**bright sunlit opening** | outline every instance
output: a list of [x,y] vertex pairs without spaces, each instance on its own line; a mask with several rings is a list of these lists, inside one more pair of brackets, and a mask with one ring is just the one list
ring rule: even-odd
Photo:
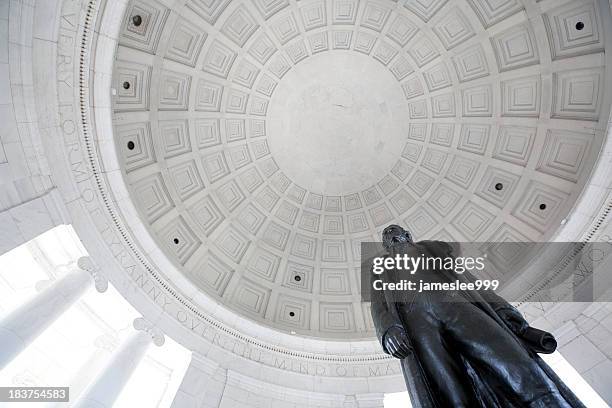
[[[0,386],[70,386],[70,399],[73,403],[105,365],[111,354],[134,330],[131,322],[140,315],[120,294],[113,286],[109,285],[107,292],[99,293],[92,287],[31,344],[0,372]],[[68,226],[60,226],[5,254],[0,257],[0,317],[21,305],[46,287],[50,281],[60,278],[74,267],[71,263],[86,254],[72,228]],[[165,335],[165,344],[160,347],[150,344],[144,356],[115,402],[114,408],[151,407],[165,408],[170,407],[191,360],[191,352]],[[43,407],[40,403],[18,403],[19,407]],[[58,404],[54,407],[63,407],[69,404]]]
[[412,407],[409,396],[407,392],[400,392],[398,393],[390,393],[385,395],[384,402],[384,408],[408,408]]

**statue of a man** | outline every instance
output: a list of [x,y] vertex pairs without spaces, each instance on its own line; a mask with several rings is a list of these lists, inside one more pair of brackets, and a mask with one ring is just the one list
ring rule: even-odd
[[[552,352],[557,345],[551,334],[530,327],[518,310],[491,291],[438,292],[422,293],[417,298],[399,300],[388,292],[373,291],[372,304],[372,315],[378,338],[385,352],[401,360],[407,386],[414,407],[445,407],[486,408],[529,407],[534,408],[585,407],[542,360],[536,352]],[[439,241],[426,241],[414,242],[409,232],[396,225],[391,225],[383,231],[383,244],[390,257],[398,255],[441,257],[456,256],[456,250],[447,243]],[[426,272],[432,282],[455,282],[461,275],[444,270],[430,270]],[[542,351],[542,342],[530,343],[528,333],[543,333],[549,350]],[[461,302],[449,297],[461,297]]]

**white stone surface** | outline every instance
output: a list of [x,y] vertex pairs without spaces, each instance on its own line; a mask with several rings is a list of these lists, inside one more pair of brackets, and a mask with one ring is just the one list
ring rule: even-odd
[[22,305],[0,320],[0,343],[2,347],[0,355],[0,367],[4,367],[24,349],[78,299],[92,282],[92,278],[89,272],[78,269],[55,282],[31,300]]
[[270,150],[282,171],[296,184],[314,192],[325,195],[343,195],[366,189],[386,176],[400,157],[409,129],[409,120],[406,114],[408,106],[400,86],[391,73],[379,62],[361,53],[318,53],[301,63],[287,73],[274,91],[267,119]]
[[[359,242],[378,239],[382,228],[392,222],[406,225],[418,239],[438,238],[457,241],[516,240],[545,240],[554,236],[583,190],[604,138],[611,98],[599,85],[608,79],[605,26],[610,11],[588,1],[575,8],[569,3],[553,7],[553,2],[497,8],[476,0],[457,0],[423,11],[408,5],[378,1],[351,3],[355,7],[337,8],[329,1],[311,0],[294,7],[284,6],[263,15],[256,4],[245,2],[220,3],[215,11],[190,7],[178,12],[158,4],[147,10],[150,20],[137,27],[129,19],[131,3],[122,24],[112,80],[114,135],[98,143],[113,192],[152,262],[187,296],[206,308],[209,296],[233,312],[280,330],[321,338],[372,338],[372,321],[359,299]],[[99,128],[109,114],[97,111]],[[595,210],[583,207],[572,219]],[[586,29],[577,29],[575,19],[583,19]],[[217,315],[227,315],[225,309],[215,307]]]
[[[71,220],[93,257],[100,262],[120,291],[147,317],[183,343],[234,370],[269,383],[327,393],[346,389],[347,395],[403,389],[398,371],[383,375],[387,363],[373,340],[340,342],[329,339],[359,336],[372,327],[358,300],[354,277],[349,276],[351,294],[330,296],[321,281],[325,250],[342,240],[349,260],[354,262],[353,241],[375,238],[387,219],[407,222],[422,237],[454,239],[494,238],[499,231],[517,231],[528,239],[592,237],[606,218],[604,190],[610,190],[608,143],[599,159],[595,160],[600,143],[606,138],[610,96],[605,85],[600,99],[591,93],[576,101],[562,99],[564,86],[576,82],[609,84],[610,9],[607,2],[510,1],[511,7],[491,12],[485,0],[452,0],[421,8],[402,0],[359,2],[341,10],[323,1],[278,2],[279,8],[267,8],[264,1],[214,3],[226,6],[206,11],[191,0],[179,13],[170,1],[145,3],[161,18],[143,41],[121,39],[116,57],[153,69],[138,112],[115,112],[115,125],[149,122],[153,151],[133,162],[128,177],[119,134],[110,123],[108,76],[120,30],[125,29],[124,2],[112,1],[86,18],[85,2],[49,1],[44,5],[30,2],[0,2],[0,63],[9,63],[11,104],[0,105],[2,208],[15,207],[57,186]],[[290,70],[298,69],[300,60],[343,51],[364,53],[390,68],[404,57],[414,72],[395,70],[407,98],[410,124],[425,126],[425,134],[413,127],[407,135],[409,147],[390,180],[355,195],[318,197],[278,171],[268,175],[270,155],[266,154],[262,136],[227,141],[225,120],[244,118],[249,133],[251,120],[265,120],[262,101],[275,98],[266,95],[264,73],[282,87],[283,58]],[[201,245],[190,257],[162,250],[159,235],[182,216],[197,229],[187,210],[202,197],[213,198],[223,220],[209,237],[198,231]],[[145,217],[131,185],[159,172],[175,206],[151,225]],[[561,37],[546,26],[549,16],[593,6],[591,42]],[[591,135],[590,156],[572,166],[547,165],[555,137],[547,139],[548,129],[562,130],[582,144]],[[192,274],[200,261],[209,263],[211,253],[236,273],[224,296],[208,291]],[[545,194],[563,192],[562,206],[550,216],[532,218],[526,200],[533,195],[532,180],[542,183]],[[309,325],[294,330],[314,338],[288,335],[295,325],[283,321],[281,313],[287,295],[310,304]],[[290,259],[312,266],[312,293],[283,287]],[[273,284],[248,266],[258,259],[256,249],[266,249],[281,259]],[[225,86],[218,112],[203,112],[207,102],[196,98],[200,79]],[[220,119],[220,145],[199,148],[195,120]],[[158,124],[188,121],[190,148],[180,141],[170,157],[162,142],[172,137],[172,127],[162,129]],[[508,198],[493,198],[483,190],[492,174],[518,179]],[[180,42],[171,43],[175,26],[207,33],[209,37],[192,42],[202,51],[187,50],[180,56]],[[222,242],[219,237],[230,231],[246,232],[250,245],[239,261],[230,242]],[[237,55],[231,66],[216,65],[209,52],[217,40]],[[163,97],[168,81],[191,77],[189,97]],[[348,332],[330,333],[324,319],[326,310],[346,316]],[[260,31],[231,32],[241,6]],[[254,314],[254,302],[240,308],[240,290],[257,292],[267,307]],[[298,234],[316,240],[315,261],[308,252],[292,253]],[[224,159],[230,173],[212,181],[224,168],[204,167],[201,156]],[[590,382],[606,387],[605,362],[591,368]],[[191,190],[184,176],[173,181],[171,169],[200,178],[204,188]],[[273,224],[289,230],[283,251],[269,245],[282,229],[269,229]],[[257,79],[251,84],[238,68],[246,60],[258,69]],[[520,141],[530,140],[529,131],[510,135],[502,129],[536,128],[533,144],[522,150]],[[490,126],[487,138],[479,136],[477,126],[466,139],[462,124]],[[316,376],[300,373],[300,362],[316,370],[318,360],[327,372]],[[92,20],[103,38],[90,31],[82,43],[83,27]],[[396,208],[392,199],[401,191],[413,199]],[[392,31],[396,21],[409,23],[416,31]],[[257,362],[258,342],[267,346],[267,358]],[[84,80],[79,82],[80,52],[85,52]],[[382,44],[388,44],[399,52],[389,61]],[[449,144],[441,125],[455,124]],[[78,97],[82,91],[94,106],[80,106]],[[251,167],[261,175],[261,184],[248,177]],[[355,377],[338,377],[338,372],[357,369]],[[258,230],[245,220],[264,219]],[[317,220],[318,232],[308,231],[311,219]],[[457,171],[476,166],[475,176]],[[197,172],[182,172],[194,160]],[[522,47],[505,47],[513,37]],[[263,30],[270,36],[269,47],[261,38]],[[245,114],[239,100],[248,94]],[[560,219],[569,219],[557,236]],[[359,198],[361,208],[346,206]],[[273,369],[276,357],[286,365]],[[244,284],[255,281],[258,291]],[[587,108],[576,112],[574,102]],[[485,227],[478,219],[492,219]],[[245,146],[252,161],[246,164]],[[273,195],[281,197],[270,207]],[[272,47],[278,50],[265,60]],[[238,104],[229,105],[230,94]]]
[[144,356],[150,344],[154,343],[158,346],[163,345],[163,336],[158,329],[142,318],[137,318],[134,322],[135,331],[125,340],[117,348],[101,370],[75,402],[74,406],[80,408],[98,407],[103,408],[112,408],[117,398],[128,382],[134,371]]

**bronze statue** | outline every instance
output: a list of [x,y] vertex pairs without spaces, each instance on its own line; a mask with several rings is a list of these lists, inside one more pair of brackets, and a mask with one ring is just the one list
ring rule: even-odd
[[[536,353],[540,352],[553,352],[557,345],[551,334],[530,327],[519,311],[492,291],[433,292],[419,295],[418,299],[408,297],[399,301],[388,292],[372,291],[372,315],[378,338],[385,352],[401,360],[404,375],[413,406],[426,408],[441,407],[489,408],[524,407],[536,408],[585,407]],[[434,257],[456,256],[456,249],[447,243],[439,241],[426,241],[414,242],[410,234],[400,226],[392,225],[383,231],[383,245],[390,257],[399,254],[417,257],[423,255]],[[427,276],[434,281],[451,281],[470,278],[443,270],[428,270]],[[456,301],[448,297],[460,297],[462,301]]]

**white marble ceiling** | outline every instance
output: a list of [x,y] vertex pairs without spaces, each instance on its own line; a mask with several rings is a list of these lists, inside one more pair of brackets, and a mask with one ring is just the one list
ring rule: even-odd
[[360,302],[358,275],[360,241],[377,240],[383,227],[393,222],[405,225],[419,239],[433,238],[462,241],[509,240],[542,240],[551,236],[571,209],[588,178],[602,142],[601,123],[608,122],[610,92],[604,87],[606,39],[597,1],[583,0],[137,0],[129,3],[116,56],[113,82],[114,136],[131,198],[164,253],[198,289],[237,313],[283,331],[324,338],[364,338],[373,335],[368,307]]

